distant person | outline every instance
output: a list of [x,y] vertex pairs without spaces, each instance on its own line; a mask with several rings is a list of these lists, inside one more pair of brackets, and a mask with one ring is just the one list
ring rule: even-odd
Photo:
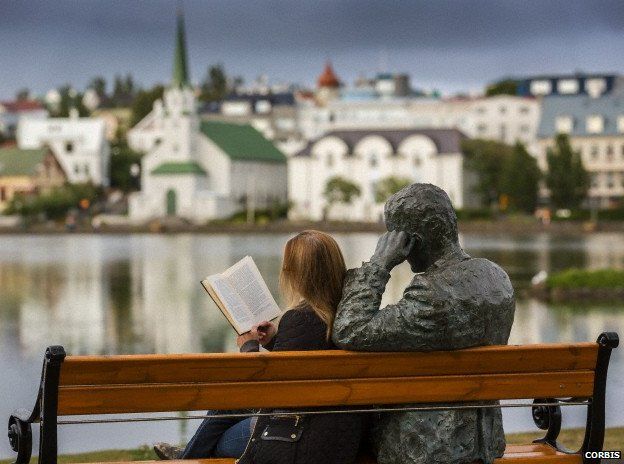
[[[357,414],[337,413],[304,416],[299,418],[284,416],[237,418],[206,418],[183,450],[162,442],[153,447],[160,459],[196,459],[216,457],[240,458],[239,464],[354,464],[363,430],[363,417]],[[281,318],[278,330],[271,322],[263,322],[236,340],[241,352],[258,352],[260,345],[271,351],[327,350],[336,348],[331,340],[331,330],[337,306],[341,298],[346,267],[339,247],[331,236],[317,231],[303,231],[288,241],[285,247],[280,277],[280,287],[291,308]],[[273,430],[279,431],[277,436],[270,435]],[[219,411],[210,411],[209,415],[219,414]]]
[[[347,273],[343,294],[334,323],[333,341],[343,349],[371,351],[419,351],[450,350],[485,345],[507,344],[514,317],[515,305],[513,288],[507,275],[499,266],[485,259],[471,258],[459,246],[456,214],[446,193],[438,187],[428,184],[413,184],[393,195],[385,204],[385,220],[388,232],[381,237],[370,261]],[[458,409],[385,413],[375,417],[372,426],[374,449],[379,464],[460,464],[480,462],[488,464],[505,452],[505,442],[500,407],[483,409]],[[382,297],[392,269],[406,259],[416,274],[399,302],[380,309]]]

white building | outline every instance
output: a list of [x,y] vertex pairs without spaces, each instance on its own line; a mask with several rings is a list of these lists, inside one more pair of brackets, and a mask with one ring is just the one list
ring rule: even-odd
[[[465,136],[457,129],[403,129],[369,130],[334,130],[307,146],[304,150],[289,159],[289,199],[292,203],[291,219],[321,220],[325,217],[357,221],[378,221],[383,215],[383,203],[375,202],[375,189],[377,182],[389,177],[398,177],[414,182],[432,183],[445,190],[456,208],[478,207],[478,201],[473,192],[474,176],[465,169],[461,143]],[[350,181],[359,186],[362,194],[349,205],[333,205],[330,209],[323,193],[328,181],[337,176]]]
[[39,101],[31,100],[17,100],[15,101],[6,101],[0,102],[0,134],[6,137],[11,137],[15,136],[16,129],[20,120],[26,118],[42,119],[48,117],[48,112]]
[[593,205],[605,208],[622,204],[624,197],[624,93],[612,93],[593,98],[588,95],[562,96],[550,96],[543,99],[543,112],[539,130],[540,155],[538,159],[540,167],[543,171],[547,170],[546,154],[548,149],[554,146],[555,136],[559,133],[567,134],[573,149],[580,152],[585,169],[590,172],[591,180],[588,196]]
[[286,158],[275,146],[250,125],[213,121],[201,121],[197,113],[194,92],[189,84],[187,68],[183,18],[179,15],[172,85],[165,92],[164,99],[156,102],[153,111],[127,133],[129,144],[134,150],[146,152],[142,162],[141,191],[130,197],[129,212],[134,221],[143,221],[158,217],[176,216],[197,222],[226,217],[246,207],[262,208],[287,199]]
[[470,138],[482,138],[500,141],[512,145],[517,141],[524,143],[531,154],[537,154],[536,136],[540,117],[540,104],[535,98],[506,95],[474,98],[441,99],[425,97],[382,98],[376,93],[365,94],[361,91],[345,92],[343,97],[327,101],[321,106],[311,99],[302,101],[298,108],[298,118],[300,130],[306,139],[313,140],[332,130],[383,128],[455,128],[460,130]]
[[91,182],[97,185],[109,186],[109,178],[110,148],[106,137],[106,125],[104,119],[92,118],[80,118],[74,113],[68,118],[48,118],[44,119],[22,118],[19,123],[16,136],[18,147],[22,149],[39,149],[47,146],[51,149],[65,172],[70,183],[82,183]]

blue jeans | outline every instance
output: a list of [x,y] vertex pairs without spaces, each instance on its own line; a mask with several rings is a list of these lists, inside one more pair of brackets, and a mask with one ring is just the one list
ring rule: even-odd
[[[181,459],[193,459],[217,457],[218,458],[237,458],[241,457],[251,436],[252,422],[252,418],[221,418],[209,417],[203,421],[189,442],[181,455]],[[214,415],[220,413],[217,411],[207,411],[208,416]]]

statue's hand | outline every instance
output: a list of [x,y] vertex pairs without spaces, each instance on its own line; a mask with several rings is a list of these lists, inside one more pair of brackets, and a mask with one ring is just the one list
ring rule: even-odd
[[371,261],[385,268],[389,271],[399,264],[406,260],[414,243],[414,239],[407,233],[403,231],[390,231],[381,236],[379,240],[375,251],[371,259]]

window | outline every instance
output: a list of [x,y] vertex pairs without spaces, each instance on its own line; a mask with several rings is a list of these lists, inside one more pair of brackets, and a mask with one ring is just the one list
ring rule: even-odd
[[533,80],[530,85],[530,90],[531,94],[536,95],[546,95],[552,93],[552,86],[550,80]]
[[519,108],[519,112],[522,114],[528,114],[530,110],[529,111],[529,107],[525,106],[523,106]]
[[477,113],[480,114],[485,114],[486,112],[486,108],[484,107],[478,107],[477,109]]
[[75,164],[74,167],[74,172],[76,175],[80,174],[80,166],[77,164]]
[[[422,163],[422,161],[420,157],[419,156],[415,156],[413,163],[415,167],[420,167]],[[624,146],[623,147],[624,149]]]
[[500,114],[505,114],[507,112],[507,108],[505,106],[501,106],[499,109]]
[[590,151],[591,156],[592,160],[596,160],[598,159],[599,151],[598,146],[596,145],[592,145]]
[[557,117],[555,121],[555,128],[557,133],[561,133],[568,134],[572,132],[574,127],[574,121],[572,117],[567,115],[563,115]]
[[610,143],[606,148],[606,158],[608,162],[612,162],[613,161],[613,157],[614,151],[613,147]]
[[600,115],[592,115],[587,117],[586,122],[586,131],[591,134],[595,134],[602,133],[604,129],[604,118]]
[[606,178],[607,188],[612,189],[614,188],[614,177],[612,172],[608,172]]
[[483,124],[479,124],[477,128],[478,132],[482,134],[486,132],[487,130],[487,125]]
[[593,78],[591,79],[587,79],[585,83],[585,89],[588,94],[594,98],[598,97],[604,93],[607,85],[605,79],[601,78]]
[[71,142],[66,142],[65,145],[65,151],[68,153],[72,153],[74,150],[74,144]]
[[375,168],[378,166],[378,162],[377,157],[375,154],[371,154],[369,162],[369,164],[371,168]]
[[529,126],[530,125],[524,124],[520,126],[520,132],[524,133],[528,133],[530,129]]
[[557,86],[559,94],[574,94],[578,93],[579,89],[579,81],[576,79],[563,79],[558,82]]
[[591,177],[591,187],[594,188],[598,188],[599,184],[598,179],[598,175],[596,174],[592,174]]
[[505,124],[501,124],[500,127],[500,139],[503,141],[505,141],[507,137],[507,129]]
[[160,138],[156,138],[154,143],[155,143],[156,146],[160,145],[162,143],[162,139]]
[[84,174],[88,176],[89,174],[90,176],[90,173],[89,164],[84,164],[83,171],[84,169]]

